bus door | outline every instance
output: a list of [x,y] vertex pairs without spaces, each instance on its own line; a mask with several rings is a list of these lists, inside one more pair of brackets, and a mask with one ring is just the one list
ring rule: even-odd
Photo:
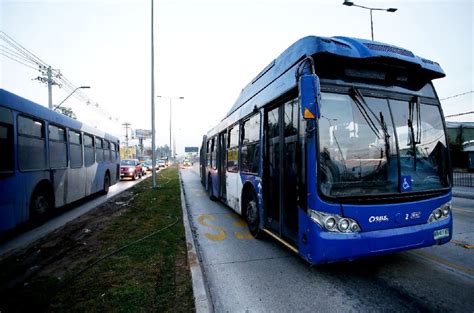
[[218,139],[218,182],[219,198],[226,200],[226,164],[227,166],[226,158],[227,152],[226,154],[227,140],[227,129],[219,134]]
[[298,100],[293,100],[274,108],[272,108],[265,113],[266,150],[264,162],[264,205],[265,227],[271,230],[281,237],[294,243],[297,243],[298,227],[298,215],[297,204],[299,167],[297,166],[298,136]]

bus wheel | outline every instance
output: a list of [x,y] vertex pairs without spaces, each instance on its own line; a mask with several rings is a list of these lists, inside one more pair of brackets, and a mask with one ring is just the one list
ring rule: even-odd
[[209,199],[213,201],[217,199],[216,198],[213,194],[213,185],[211,176],[209,174],[208,180],[208,184],[207,188]]
[[102,194],[105,195],[109,192],[110,182],[110,177],[108,173],[104,176],[104,183],[103,187]]
[[259,227],[259,222],[258,201],[255,192],[251,191],[247,194],[244,209],[245,207],[245,215],[250,233],[252,234],[254,238],[261,238],[262,234]]
[[132,180],[136,180],[137,178],[137,174],[135,170],[132,177]]
[[53,197],[52,193],[48,189],[48,188],[44,186],[39,186],[41,187],[37,187],[32,196],[30,204],[30,219],[37,220],[43,217],[52,210],[53,206]]

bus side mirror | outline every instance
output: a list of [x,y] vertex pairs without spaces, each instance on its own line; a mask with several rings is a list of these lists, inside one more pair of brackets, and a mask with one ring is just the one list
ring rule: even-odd
[[319,77],[313,74],[311,75],[301,75],[299,82],[299,96],[301,109],[304,119],[309,120],[320,119],[320,103],[321,105],[320,84]]

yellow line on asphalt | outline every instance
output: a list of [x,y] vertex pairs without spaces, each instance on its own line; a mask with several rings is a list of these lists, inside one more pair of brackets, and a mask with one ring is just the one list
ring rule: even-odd
[[426,252],[424,251],[419,250],[415,251],[409,251],[408,253],[420,256],[428,259],[435,262],[451,268],[469,275],[474,277],[474,270],[452,262],[442,258]]

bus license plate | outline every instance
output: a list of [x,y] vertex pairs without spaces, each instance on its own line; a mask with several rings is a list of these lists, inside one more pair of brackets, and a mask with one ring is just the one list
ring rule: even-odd
[[449,237],[449,229],[447,228],[443,229],[435,230],[434,233],[434,240],[437,240],[443,238]]

